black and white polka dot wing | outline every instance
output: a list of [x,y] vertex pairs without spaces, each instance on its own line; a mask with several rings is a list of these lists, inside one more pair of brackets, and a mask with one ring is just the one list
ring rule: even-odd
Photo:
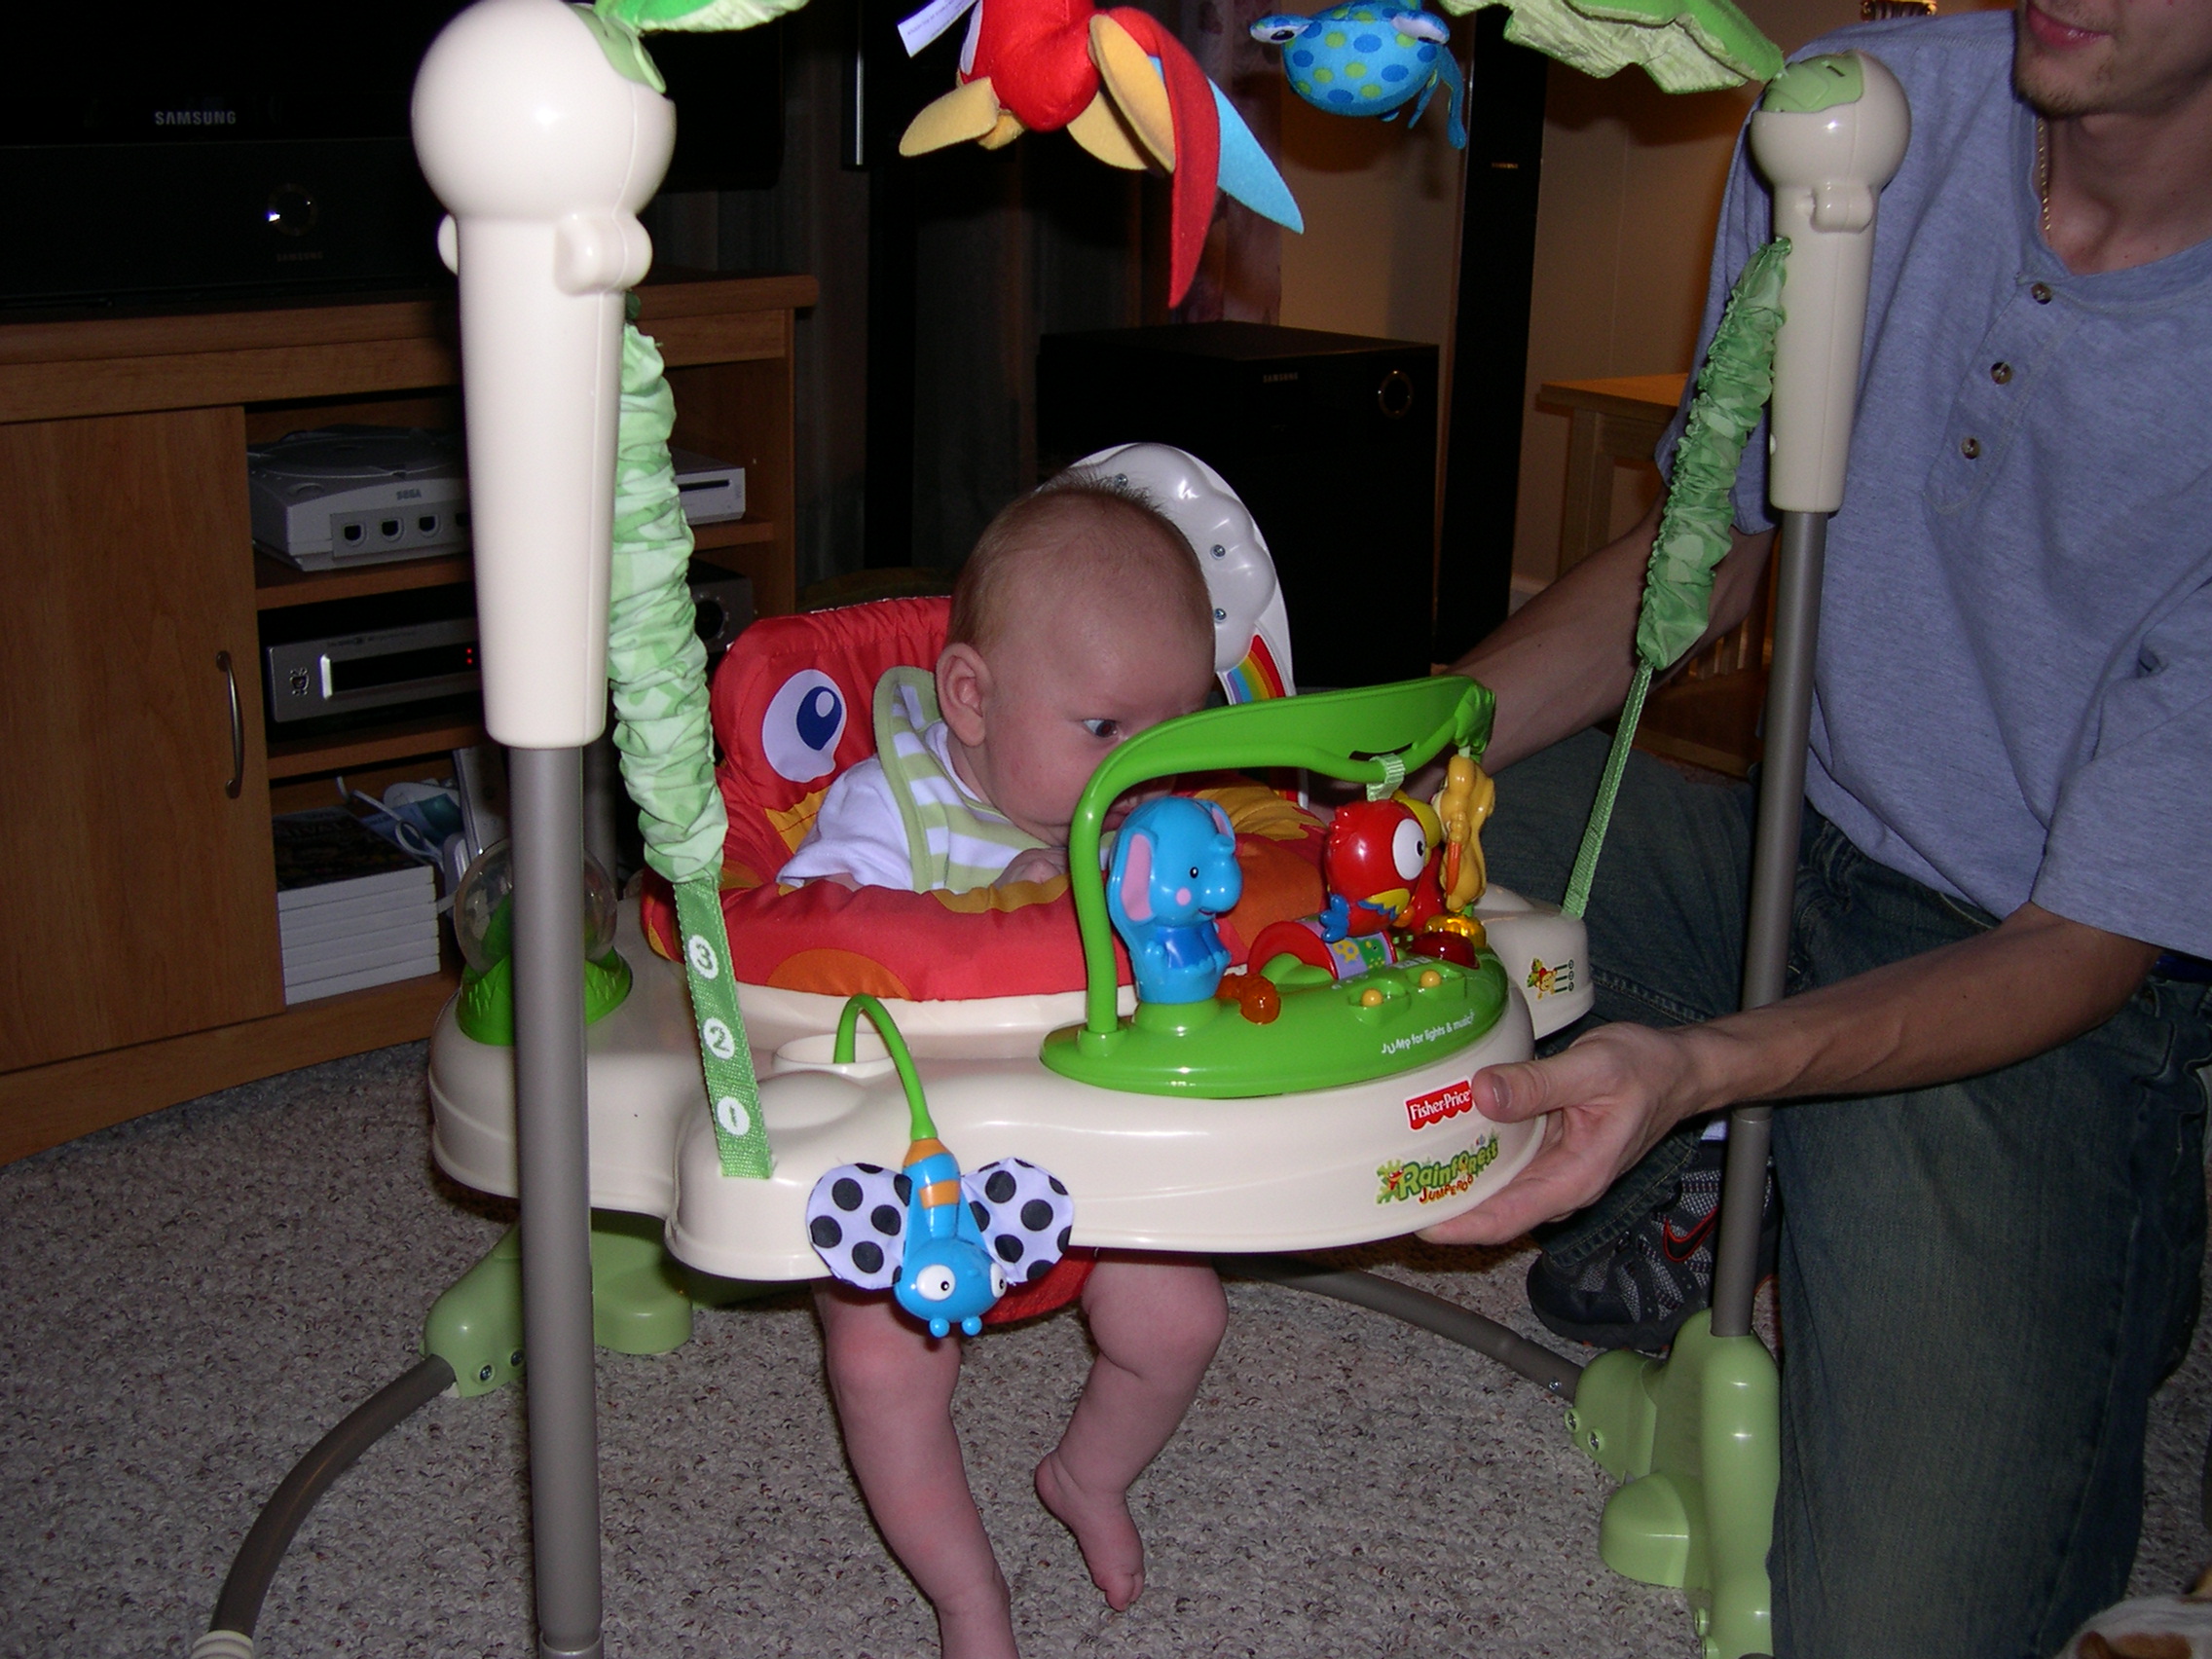
[[878,1166],[855,1163],[831,1167],[817,1181],[805,1211],[809,1239],[834,1278],[862,1289],[888,1289],[896,1282],[903,1254],[906,1217],[903,1176]]
[[1048,1171],[1018,1159],[1005,1159],[962,1175],[963,1190],[985,1247],[1000,1265],[1012,1286],[1042,1277],[1066,1250],[1075,1208],[1065,1186]]

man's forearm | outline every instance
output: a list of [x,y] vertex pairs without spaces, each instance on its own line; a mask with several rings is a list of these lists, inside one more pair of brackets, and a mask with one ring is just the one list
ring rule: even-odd
[[2157,947],[2059,917],[2029,903],[1992,931],[1775,1004],[1679,1032],[1692,1047],[1691,1073],[1710,1103],[1691,1112],[1744,1101],[1910,1089],[1990,1071],[2055,1048],[2107,1019],[2141,983],[2157,955]]
[[1484,764],[1493,772],[1586,727],[1621,706],[1634,670],[1633,637],[1656,517],[1650,517],[1628,535],[1591,555],[1536,595],[1453,667],[1479,681],[1495,694],[1495,714]]
[[[1639,525],[1558,578],[1453,666],[1487,685],[1497,697],[1485,766],[1493,773],[1617,712],[1635,672],[1634,640],[1649,556],[1657,529],[1661,504],[1655,503]],[[1734,628],[1750,610],[1772,535],[1739,536],[1715,573],[1706,640]]]

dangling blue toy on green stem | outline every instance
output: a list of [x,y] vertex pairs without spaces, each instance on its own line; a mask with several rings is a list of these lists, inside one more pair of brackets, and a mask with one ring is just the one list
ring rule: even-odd
[[892,1289],[899,1305],[940,1340],[956,1328],[969,1337],[979,1333],[984,1317],[1011,1286],[1043,1278],[1063,1254],[1072,1225],[1074,1205],[1065,1186],[1049,1172],[1020,1159],[1005,1158],[967,1174],[938,1135],[909,1051],[888,1012],[876,998],[864,994],[849,998],[839,1020],[832,1064],[853,1064],[857,1019],[865,1013],[875,1026],[902,1082],[909,1110],[911,1140],[901,1171],[866,1163],[836,1164],[818,1178],[805,1208],[809,1239],[833,1277],[861,1289]]
[[1463,117],[1466,82],[1450,50],[1448,24],[1415,6],[1352,2],[1307,17],[1286,14],[1265,17],[1249,26],[1253,39],[1282,47],[1284,72],[1293,90],[1305,100],[1327,113],[1392,120],[1409,101],[1415,104],[1407,126],[1417,124],[1440,83],[1448,91],[1447,136],[1455,148],[1464,148],[1467,140]]

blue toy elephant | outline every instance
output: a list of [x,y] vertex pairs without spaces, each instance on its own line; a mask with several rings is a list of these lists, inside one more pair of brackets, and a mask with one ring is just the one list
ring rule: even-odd
[[1122,826],[1107,883],[1108,912],[1129,950],[1139,1000],[1161,1003],[1190,1003],[1210,999],[1231,960],[1212,919],[1235,906],[1242,891],[1233,828],[1219,805],[1171,795],[1139,806]]

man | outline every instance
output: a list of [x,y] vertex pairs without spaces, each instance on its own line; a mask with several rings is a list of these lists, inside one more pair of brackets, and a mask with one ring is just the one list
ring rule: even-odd
[[[1626,1216],[1672,1201],[1700,1119],[1734,1102],[1773,1099],[1782,1231],[1783,1483],[1772,1564],[1781,1654],[2046,1655],[2125,1586],[2139,1527],[2145,1402],[2187,1344],[2203,1252],[2203,1082],[2212,1045],[2212,0],[2026,0],[2019,13],[1872,25],[1814,46],[1881,56],[1912,100],[1913,143],[1882,203],[1847,500],[1829,535],[1788,999],[1736,1014],[1750,840],[1749,792],[1694,784],[1647,760],[1631,769],[1589,909],[1603,1024],[1557,1056],[1483,1073],[1476,1103],[1500,1122],[1550,1112],[1542,1153],[1503,1194],[1431,1236],[1493,1243],[1613,1195],[1551,1241],[1557,1288],[1588,1290]],[[1493,763],[1503,768],[1491,860],[1504,882],[1558,897],[1604,748],[1585,728],[1619,706],[1653,518],[1561,579],[1458,665],[1498,693]],[[1737,482],[1738,539],[1715,584],[1714,634],[1743,617],[1772,538],[1758,433]],[[1739,146],[1717,240],[1704,336],[1746,257],[1770,235],[1770,203]]]

